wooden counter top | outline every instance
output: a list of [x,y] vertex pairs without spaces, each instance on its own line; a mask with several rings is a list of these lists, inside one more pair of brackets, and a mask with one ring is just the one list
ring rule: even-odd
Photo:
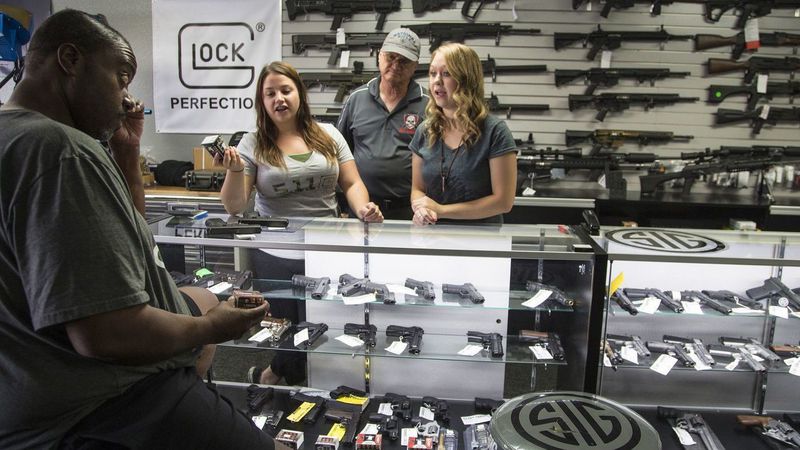
[[179,186],[159,186],[158,185],[145,188],[145,196],[168,196],[191,197],[198,197],[218,199],[220,196],[220,192],[198,191],[191,191]]

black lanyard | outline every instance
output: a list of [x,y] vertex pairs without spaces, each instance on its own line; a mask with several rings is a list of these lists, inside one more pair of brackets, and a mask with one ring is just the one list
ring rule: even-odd
[[458,146],[455,150],[453,154],[453,158],[450,163],[448,167],[446,173],[444,168],[445,164],[445,145],[443,139],[441,142],[440,163],[440,167],[441,187],[442,195],[444,195],[447,182],[450,176],[451,171],[454,163],[459,153],[463,143]]

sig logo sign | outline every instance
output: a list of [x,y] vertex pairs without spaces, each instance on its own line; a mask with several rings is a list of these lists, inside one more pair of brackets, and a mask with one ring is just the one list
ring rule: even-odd
[[254,80],[255,68],[247,59],[249,49],[255,37],[254,31],[248,23],[239,22],[221,23],[189,23],[180,28],[178,35],[179,79],[186,88],[202,89],[243,88],[250,86]]
[[605,238],[613,242],[626,246],[653,251],[685,254],[690,253],[709,253],[724,250],[726,247],[724,243],[708,237],[697,234],[681,231],[650,228],[625,228],[611,231],[605,234]]
[[[635,413],[620,405],[597,396],[577,392],[565,393],[534,394],[514,405],[509,415],[511,430],[506,431],[504,416],[502,425],[504,437],[499,437],[517,448],[531,448],[567,450],[606,449],[651,449],[660,448],[655,430]],[[508,434],[516,435],[509,439]],[[493,430],[497,428],[493,421]]]

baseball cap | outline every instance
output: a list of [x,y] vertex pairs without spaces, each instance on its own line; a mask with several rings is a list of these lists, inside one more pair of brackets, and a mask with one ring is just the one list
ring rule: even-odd
[[396,28],[388,33],[381,48],[381,51],[397,53],[412,61],[418,61],[421,48],[420,38],[412,30],[405,28]]

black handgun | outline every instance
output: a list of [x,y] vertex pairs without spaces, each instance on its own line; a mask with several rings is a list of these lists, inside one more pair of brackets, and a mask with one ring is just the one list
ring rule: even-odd
[[681,291],[682,298],[697,299],[701,305],[707,306],[723,314],[728,315],[732,313],[732,308],[731,308],[724,304],[699,291]]
[[313,405],[302,418],[302,421],[307,424],[314,424],[318,418],[325,406],[325,399],[321,397],[312,396],[298,392],[291,396],[291,399],[300,403],[296,409],[299,409],[303,403],[311,403]]
[[497,333],[486,333],[475,331],[467,331],[468,342],[481,343],[485,349],[490,349],[492,357],[500,358],[504,355],[502,340],[503,338],[501,334]]
[[292,275],[292,286],[297,287],[310,288],[312,292],[310,296],[314,299],[322,299],[326,294],[329,288],[330,282],[330,277],[321,277],[317,278],[300,275]]
[[606,339],[610,342],[619,343],[634,350],[641,357],[649,357],[652,355],[639,336],[633,335],[629,336],[612,334],[606,334]]
[[434,286],[432,282],[426,281],[420,281],[409,278],[405,279],[405,287],[409,288],[414,289],[417,294],[418,295],[428,300],[435,300],[435,295]]
[[335,389],[330,391],[330,397],[333,399],[338,399],[344,396],[352,396],[359,397],[368,398],[368,394],[364,391],[353,388],[348,386],[340,385]]
[[736,305],[742,305],[749,308],[758,310],[763,309],[762,304],[747,297],[728,290],[702,290],[701,292],[714,300],[731,302]]
[[412,354],[419,354],[421,342],[424,331],[421,327],[414,326],[406,327],[395,325],[389,325],[386,329],[386,335],[390,337],[399,337],[401,341],[408,343],[409,347],[408,351]]
[[676,344],[654,341],[648,341],[646,344],[647,348],[652,352],[667,354],[674,357],[682,363],[686,367],[692,367],[696,364],[688,355],[681,344]]
[[559,336],[555,333],[534,331],[532,330],[520,330],[519,338],[520,342],[544,345],[552,356],[554,360],[565,360],[565,355],[564,350],[561,344]]
[[443,293],[447,293],[458,294],[462,298],[469,298],[473,303],[478,304],[482,303],[486,300],[475,287],[472,283],[465,283],[460,285],[456,284],[443,284],[442,289]]
[[339,279],[339,286],[336,292],[346,297],[361,294],[375,293],[376,299],[382,300],[384,304],[392,304],[396,303],[394,293],[390,291],[386,285],[372,282],[367,278],[358,278],[348,274],[342,274]]
[[636,288],[624,288],[623,293],[632,299],[643,299],[650,296],[654,297],[660,300],[661,304],[667,307],[676,313],[680,313],[685,310],[679,301],[674,299],[659,289],[647,288],[642,289]]
[[342,442],[344,446],[351,446],[354,444],[361,410],[355,408],[346,408],[351,405],[335,402],[331,405],[330,400],[327,406],[328,408],[324,416],[326,420],[340,423],[345,428],[345,432],[342,438]]
[[395,441],[400,437],[399,429],[399,425],[396,415],[388,416],[377,413],[373,413],[368,416],[368,421],[372,423],[379,423],[379,430],[385,438]]
[[346,323],[344,327],[344,333],[348,335],[356,336],[364,342],[366,347],[375,347],[376,343],[376,334],[377,330],[375,325],[369,324],[370,325],[351,323]]
[[448,414],[449,406],[447,401],[430,396],[424,396],[422,399],[422,405],[434,413],[434,419],[441,422],[444,426],[449,427],[450,421]]
[[384,401],[390,403],[395,416],[401,417],[403,420],[410,421],[411,419],[411,400],[406,396],[388,392],[383,395]]
[[627,311],[630,315],[634,315],[634,316],[638,314],[638,310],[627,295],[626,295],[622,289],[618,289],[612,294],[611,298],[624,310]]
[[570,307],[574,305],[574,300],[567,298],[566,294],[562,290],[555,286],[541,283],[534,281],[526,281],[526,290],[532,292],[538,292],[541,290],[547,290],[552,291],[548,299],[552,299],[557,302],[565,306],[570,306]]
[[304,321],[297,324],[296,326],[297,330],[308,329],[308,340],[301,344],[305,346],[306,349],[310,348],[316,341],[320,337],[328,330],[328,325],[324,323],[313,323]]
[[749,289],[746,292],[749,297],[755,300],[770,299],[775,299],[782,306],[790,306],[795,310],[800,309],[800,296],[787,287],[780,279],[773,277],[764,281],[762,286]]
[[268,402],[273,398],[274,390],[272,387],[261,387],[255,384],[253,384],[247,387],[247,398],[248,412],[252,415],[258,415],[266,404]]

